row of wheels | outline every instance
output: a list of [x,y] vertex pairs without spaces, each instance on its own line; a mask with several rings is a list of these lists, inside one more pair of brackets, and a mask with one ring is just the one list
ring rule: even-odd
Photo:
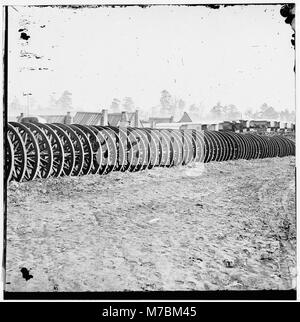
[[91,174],[106,174],[112,171],[138,171],[158,166],[167,167],[185,165],[191,162],[199,162],[222,161],[237,159],[251,159],[295,155],[295,146],[294,142],[286,138],[279,136],[268,137],[250,133],[242,134],[226,131],[207,131],[185,130],[140,128],[120,128],[108,126],[86,125],[73,124],[67,125],[59,123],[55,124],[25,123],[10,122],[7,126],[7,135],[5,172],[7,181],[28,181],[37,178],[44,178],[64,176],[75,176]]

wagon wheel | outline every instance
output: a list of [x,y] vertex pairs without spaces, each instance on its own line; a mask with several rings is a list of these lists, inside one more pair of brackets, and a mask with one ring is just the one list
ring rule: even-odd
[[167,159],[165,165],[167,167],[171,167],[173,164],[173,157],[174,151],[172,141],[172,136],[170,132],[166,129],[161,129],[161,134],[165,137],[167,144]]
[[109,163],[112,168],[111,172],[112,171],[116,171],[117,170],[119,166],[118,153],[119,153],[118,148],[118,141],[119,141],[116,133],[111,126],[99,126],[100,131],[102,131],[107,139],[108,145],[110,149],[110,154]]
[[169,163],[168,167],[173,167],[176,160],[177,145],[173,134],[173,130],[171,129],[163,129],[164,133],[168,139],[170,145],[169,156]]
[[97,161],[100,165],[98,172],[100,174],[106,174],[113,170],[112,169],[111,165],[110,167],[109,161],[110,155],[111,153],[107,138],[102,131],[95,126],[90,125],[89,127],[95,134],[97,136],[100,143],[99,149],[97,153]]
[[202,148],[199,144],[199,140],[198,142],[196,135],[197,137],[197,130],[193,129],[185,129],[184,131],[188,134],[192,143],[192,157],[191,161],[194,162],[195,162],[200,159],[199,158],[201,154],[201,148]]
[[168,166],[169,165],[170,157],[170,142],[168,141],[169,139],[166,135],[162,130],[158,129],[156,133],[158,134],[160,140],[161,146],[161,155],[160,162],[159,166],[164,167]]
[[203,131],[204,134],[203,134],[205,145],[205,150],[206,152],[204,160],[205,163],[216,160],[215,159],[215,143],[211,136],[210,131],[206,130]]
[[92,155],[92,166],[90,170],[90,174],[95,174],[99,172],[100,167],[102,163],[102,156],[101,143],[95,132],[91,130],[88,126],[86,126],[79,124],[73,124],[79,129],[84,132],[89,142],[90,142]]
[[14,180],[19,182],[22,181],[25,175],[27,161],[26,150],[25,145],[19,133],[16,128],[15,129],[12,125],[8,124],[7,132],[8,136],[9,137],[13,147],[13,151],[14,161],[12,165],[12,175],[11,180]]
[[279,148],[279,151],[278,156],[281,157],[293,154],[293,148],[291,144],[290,145],[291,141],[286,138],[279,136],[277,136],[273,139],[276,139],[277,144]]
[[200,131],[196,130],[195,131],[196,146],[198,146],[197,151],[197,156],[195,161],[203,163],[204,161],[205,156],[206,152],[206,148],[204,138],[204,133],[201,129]]
[[184,164],[187,164],[194,160],[195,156],[195,148],[194,146],[192,137],[188,130],[180,130],[181,134],[182,132],[183,141],[184,157],[183,155]]
[[120,171],[124,171],[128,170],[129,166],[129,164],[127,161],[127,132],[125,128],[124,128],[110,126],[105,128],[110,130],[109,131],[109,132],[113,131],[113,133],[112,133],[115,138],[116,145],[117,151],[117,164],[115,169],[114,170]]
[[165,141],[166,140],[162,137],[159,129],[151,129],[151,134],[153,138],[155,141],[157,149],[157,157],[155,165],[159,167],[162,166],[162,163],[164,159],[164,155],[166,152],[166,148],[165,143],[161,143]]
[[141,157],[140,170],[144,170],[148,168],[150,164],[150,141],[145,130],[140,128],[134,128],[134,129],[140,136],[141,140],[140,144],[141,150]]
[[[57,126],[53,124],[47,124],[47,125],[50,129],[54,131],[58,138],[61,146],[63,150],[63,165],[61,175],[70,176],[73,172],[75,164],[75,151],[71,140],[68,134],[64,130]],[[59,146],[57,150],[58,152],[59,150]]]
[[152,129],[147,128],[145,129],[144,129],[146,137],[147,136],[149,144],[148,146],[149,150],[149,158],[148,169],[150,169],[157,165],[159,156],[159,139],[155,133]]
[[269,150],[268,143],[264,136],[256,134],[254,134],[256,138],[260,141],[261,145],[261,153],[260,158],[268,158],[269,154]]
[[233,132],[228,132],[230,131],[226,132],[227,136],[231,138],[233,151],[231,158],[231,159],[236,160],[236,159],[240,159],[241,156],[243,151],[241,150],[242,142],[240,138],[240,134]]
[[225,139],[223,133],[218,131],[212,131],[213,136],[214,135],[218,145],[218,154],[216,160],[221,162],[225,160],[229,160],[227,159],[229,152],[230,154],[230,149],[228,145],[228,143]]
[[53,124],[60,128],[67,134],[71,141],[74,149],[74,153],[75,161],[71,175],[76,176],[83,174],[82,173],[83,166],[84,160],[84,152],[82,143],[80,139],[76,133],[71,127],[61,123],[55,123]]
[[244,143],[244,149],[245,153],[243,157],[243,159],[249,160],[251,157],[251,142],[250,138],[246,136],[243,134],[239,134],[239,135],[242,139]]
[[279,138],[284,139],[284,141],[287,147],[287,151],[288,155],[295,155],[295,142],[290,139],[285,137],[286,138],[281,137]]
[[38,143],[35,137],[31,132],[29,128],[27,128],[24,124],[15,122],[10,122],[11,125],[18,129],[19,134],[20,134],[25,146],[26,154],[26,162],[24,179],[28,181],[36,178],[38,174],[39,170],[40,162],[40,153]]
[[182,165],[184,161],[184,145],[183,134],[181,130],[175,129],[173,129],[169,131],[173,132],[172,133],[173,148],[173,154],[174,152],[173,159],[173,164],[176,166]]
[[117,161],[117,150],[115,141],[111,135],[110,133],[105,130],[105,127],[94,125],[89,127],[96,133],[101,145],[102,155],[102,162],[101,166],[99,170],[99,174],[107,174],[112,171],[116,167]]
[[133,143],[134,144],[136,144],[136,148],[135,150],[137,151],[135,157],[137,162],[136,167],[131,171],[139,171],[147,167],[148,163],[149,163],[148,156],[148,148],[146,144],[145,143],[145,138],[142,131],[140,129],[134,128],[130,128],[130,135],[134,136]]
[[53,154],[50,141],[49,140],[45,133],[36,125],[32,123],[24,123],[24,125],[28,127],[33,135],[34,135],[37,141],[39,147],[40,155],[40,160],[39,171],[38,176],[45,179],[49,177],[52,171],[53,161]]
[[261,144],[259,140],[257,139],[256,135],[254,135],[250,133],[243,134],[246,136],[252,141],[252,145],[253,145],[251,158],[254,159],[260,158],[261,152]]
[[[183,137],[182,132],[179,130],[176,129],[172,130],[173,135],[175,140],[176,143],[177,141],[178,150],[175,149],[176,155],[175,154],[176,159],[174,165],[182,165],[184,161],[183,156],[184,158],[184,154]],[[176,145],[175,146],[176,148]]]
[[145,156],[146,158],[145,149],[146,149],[142,138],[140,132],[139,132],[134,128],[128,128],[127,130],[128,138],[128,142],[129,140],[130,144],[128,147],[128,157],[130,160],[130,166],[129,170],[134,172],[140,170],[145,162]]
[[221,143],[218,138],[214,131],[210,130],[208,132],[207,130],[207,135],[210,137],[212,146],[212,157],[211,161],[218,161],[220,157],[222,152],[222,148]]
[[14,168],[14,147],[11,140],[9,135],[7,134],[6,150],[5,169],[5,178],[7,182],[11,181]]
[[136,138],[132,130],[132,128],[127,128],[127,159],[129,166],[128,170],[132,172],[136,171],[137,166],[138,168],[139,154],[139,149],[138,147],[139,143],[139,139]]
[[224,131],[220,132],[226,141],[228,145],[228,153],[225,160],[230,160],[234,159],[235,155],[235,142],[233,138],[230,134],[232,132],[228,131]]
[[162,157],[162,144],[161,144],[159,131],[156,129],[151,129],[153,128],[149,129],[149,130],[151,134],[151,139],[152,137],[153,143],[152,148],[156,148],[155,153],[153,160],[153,166],[157,167],[160,166]]
[[58,135],[49,125],[40,123],[36,123],[35,125],[41,129],[45,134],[49,140],[51,147],[53,155],[53,159],[52,170],[50,174],[50,175],[54,177],[58,177],[62,174],[63,170],[64,162],[64,150],[60,139]]
[[89,174],[93,166],[93,154],[91,144],[87,136],[84,131],[82,131],[79,127],[74,124],[70,124],[72,125],[69,125],[76,133],[81,141],[83,148],[83,157],[84,155],[83,163],[82,174],[85,175]]
[[286,155],[290,154],[290,150],[289,145],[285,144],[287,143],[280,138],[282,137],[277,136],[274,138],[276,141],[276,143],[278,147],[278,156],[281,157],[285,156]]

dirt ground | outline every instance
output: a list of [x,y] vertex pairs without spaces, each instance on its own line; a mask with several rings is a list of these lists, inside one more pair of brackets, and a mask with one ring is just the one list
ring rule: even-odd
[[[111,173],[105,176],[91,175],[83,177],[57,178],[21,183],[11,183],[8,188],[7,230],[8,238],[7,252],[6,291],[83,291],[166,290],[218,290],[292,289],[296,287],[296,225],[295,202],[295,157],[286,157],[251,161],[243,160],[194,165],[175,168],[159,168],[136,173]],[[22,267],[26,267],[33,278],[26,280],[20,271]]]

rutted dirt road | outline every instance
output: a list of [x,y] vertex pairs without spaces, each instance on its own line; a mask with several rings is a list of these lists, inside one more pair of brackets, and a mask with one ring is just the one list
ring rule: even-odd
[[[295,199],[295,157],[286,157],[251,161],[242,160],[166,169],[161,168],[135,173],[112,173],[106,176],[91,175],[83,177],[62,178],[10,184],[8,190],[8,217],[7,230],[8,234],[6,284],[6,291],[111,291],[134,290],[201,290],[288,289],[296,287],[296,228]],[[25,266],[33,277],[26,281],[19,270]]]

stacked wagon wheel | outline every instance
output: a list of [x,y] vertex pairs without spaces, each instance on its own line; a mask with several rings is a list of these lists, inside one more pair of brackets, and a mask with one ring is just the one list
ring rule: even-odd
[[9,180],[22,181],[24,178],[26,169],[27,161],[27,157],[26,152],[25,145],[17,129],[12,126],[13,125],[8,124],[7,133],[8,140],[8,144],[12,143],[11,144],[12,150],[7,152],[6,156],[8,157],[13,156],[12,160],[6,159],[7,164],[11,164],[12,169],[9,169],[9,174],[5,177]]
[[75,152],[74,147],[70,138],[66,132],[64,130],[57,126],[53,124],[49,124],[47,125],[50,129],[55,135],[58,139],[60,143],[60,147],[58,145],[56,151],[62,151],[62,156],[61,160],[62,164],[62,170],[61,174],[67,176],[71,175],[73,173],[73,169],[75,165]]
[[7,181],[28,181],[37,178],[45,179],[50,177],[69,176],[76,176],[92,174],[107,174],[112,171],[130,171],[134,172],[157,167],[168,167],[184,165],[194,162],[210,162],[215,161],[220,162],[229,160],[280,157],[295,155],[295,142],[283,136],[265,136],[253,133],[242,134],[229,131],[207,131],[140,128],[103,126],[95,125],[65,124],[57,123],[53,124],[25,123],[10,122],[7,126],[7,139],[5,145],[5,177]]
[[25,164],[25,168],[24,179],[27,181],[35,179],[38,176],[40,163],[40,152],[37,140],[31,131],[28,127],[21,123],[13,122],[9,123],[12,125],[21,137],[21,139],[24,145],[26,158],[25,159],[26,163]]
[[14,148],[11,140],[9,136],[7,136],[6,153],[6,159],[7,161],[5,167],[5,179],[8,181],[10,181],[12,177],[14,166]]
[[63,145],[63,140],[60,140],[60,139],[57,133],[49,125],[43,124],[36,124],[36,125],[44,134],[48,139],[51,146],[52,154],[52,167],[50,175],[54,177],[58,177],[63,174],[63,170],[65,159],[65,157]]
[[53,164],[53,150],[51,146],[50,141],[48,137],[43,130],[38,127],[37,125],[30,123],[25,123],[25,125],[30,131],[34,136],[38,145],[39,155],[39,166],[38,177],[43,178],[48,178],[52,172]]

